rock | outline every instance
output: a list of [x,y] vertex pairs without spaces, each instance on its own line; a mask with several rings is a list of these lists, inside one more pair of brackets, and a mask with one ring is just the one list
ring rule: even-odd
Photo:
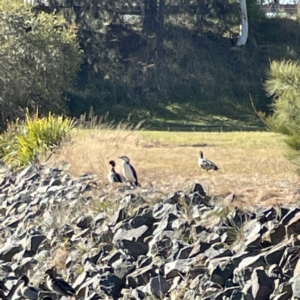
[[29,251],[37,252],[38,249],[40,245],[46,238],[46,236],[44,235],[32,234],[34,235],[30,234],[27,236],[25,249]]
[[267,276],[264,270],[262,270],[258,268],[256,268],[253,272],[251,277],[252,283],[252,295],[254,300],[266,300],[270,299],[270,295],[271,295],[274,289],[274,281]]
[[293,219],[300,211],[300,209],[298,208],[290,208],[283,217],[282,216],[281,222],[284,226],[288,225],[291,219]]
[[122,240],[117,243],[118,248],[122,249],[125,253],[132,256],[136,259],[141,255],[146,255],[149,249],[148,245],[143,243],[135,242],[127,240]]
[[295,277],[293,277],[290,281],[290,282],[292,285],[293,297],[297,299],[298,298],[300,298],[300,275],[299,275]]
[[113,239],[113,243],[116,244],[118,240],[119,241],[124,240],[133,241],[140,240],[147,235],[145,235],[148,231],[149,227],[147,225],[143,225],[140,227],[127,230],[124,229],[120,227],[114,235]]
[[160,299],[164,299],[164,296],[168,291],[170,287],[170,285],[164,277],[160,276],[156,276],[156,277],[150,279],[149,285],[150,295],[154,295],[156,298]]
[[191,193],[199,193],[199,195],[205,197],[206,195],[205,191],[204,190],[204,189],[201,184],[197,183],[194,183],[194,184],[191,189]]
[[129,274],[135,270],[136,268],[136,267],[132,262],[121,259],[120,259],[113,263],[114,273],[119,279],[124,280],[128,274]]
[[224,257],[226,258],[221,258],[213,259],[209,262],[208,267],[211,282],[212,281],[224,287],[225,283],[228,279],[233,277],[233,272],[235,267],[233,263],[231,262],[230,257]]
[[280,244],[272,248],[266,253],[264,257],[267,264],[270,265],[275,264],[279,264],[282,257],[285,251],[286,247],[286,245],[282,244]]
[[124,286],[124,282],[115,275],[107,272],[107,273],[100,276],[99,281],[100,287],[106,294],[114,299],[117,299],[119,296],[120,292]]
[[1,249],[0,247],[0,260],[2,260],[6,262],[11,261],[12,257],[23,249],[22,245],[20,244],[16,244],[11,241],[12,240],[7,240],[5,244]]
[[196,256],[201,253],[205,253],[211,246],[209,243],[203,242],[199,240],[199,241],[196,242],[193,247],[192,251],[190,253],[189,258],[192,258]]
[[164,271],[166,278],[173,278],[179,275],[183,275],[188,273],[191,267],[191,259],[179,259],[165,264]]
[[300,234],[300,211],[298,211],[294,216],[294,217],[290,219],[286,226],[286,232],[288,239],[293,234]]
[[81,216],[83,217],[79,217],[76,223],[77,226],[83,229],[89,228],[91,225],[93,221],[93,217],[91,216]]
[[152,264],[145,267],[137,269],[133,272],[128,275],[127,276],[126,281],[126,285],[127,285],[132,288],[135,288],[139,286],[146,285],[150,280],[150,278],[152,278],[158,275],[159,271],[159,269],[156,265]]

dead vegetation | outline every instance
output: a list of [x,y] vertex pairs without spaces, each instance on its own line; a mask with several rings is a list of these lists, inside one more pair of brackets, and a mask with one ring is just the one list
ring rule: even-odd
[[[226,195],[233,192],[236,196],[235,205],[242,207],[252,205],[260,205],[264,206],[297,202],[299,198],[298,185],[299,181],[295,171],[295,167],[284,157],[284,144],[280,135],[266,132],[243,132],[217,133],[130,131],[120,129],[110,130],[100,129],[102,130],[79,130],[71,142],[63,146],[60,152],[52,156],[50,161],[57,163],[66,162],[70,165],[70,172],[77,176],[86,173],[93,173],[98,175],[98,186],[109,188],[106,177],[109,169],[108,161],[114,159],[117,163],[117,171],[121,173],[119,156],[126,155],[130,157],[132,163],[136,168],[143,188],[153,187],[163,192],[169,191],[184,190],[193,182],[200,182],[209,195]],[[197,162],[200,148],[205,156],[215,162],[221,169],[217,172],[207,172],[199,169]]]

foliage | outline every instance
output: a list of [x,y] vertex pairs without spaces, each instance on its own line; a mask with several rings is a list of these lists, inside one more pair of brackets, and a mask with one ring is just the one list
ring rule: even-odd
[[32,162],[37,162],[41,154],[45,154],[48,150],[53,151],[53,149],[61,144],[66,139],[70,137],[74,123],[70,118],[64,118],[61,116],[53,116],[50,111],[47,117],[39,118],[37,114],[31,117],[27,110],[26,117],[26,121],[24,122],[17,121],[9,125],[8,129],[4,134],[0,135],[0,160],[9,166],[15,168],[23,167]]
[[273,96],[274,101],[272,106],[273,110],[273,115],[267,118],[266,121],[270,129],[276,132],[283,133],[286,137],[285,142],[292,151],[289,155],[289,158],[293,160],[300,158],[300,86],[300,65],[298,61],[273,61],[270,66],[270,70],[268,72],[268,78],[265,84],[266,90],[269,96]]
[[77,40],[76,29],[68,25],[65,19],[61,16],[43,12],[36,14],[31,10],[31,6],[25,5],[19,0],[12,0],[10,1],[0,0],[0,62],[1,68],[0,87],[0,129],[6,119],[13,120],[19,116],[23,116],[25,107],[34,108],[39,107],[39,111],[46,112],[50,111],[57,112],[61,112],[65,107],[62,92],[69,87],[80,66],[82,59],[82,54]]

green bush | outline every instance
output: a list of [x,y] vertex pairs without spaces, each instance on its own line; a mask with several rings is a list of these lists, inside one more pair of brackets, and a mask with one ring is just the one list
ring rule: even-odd
[[0,161],[6,163],[9,167],[18,169],[23,167],[32,162],[38,162],[40,156],[50,151],[59,146],[62,142],[70,137],[73,129],[74,123],[70,118],[65,118],[61,116],[54,116],[49,112],[48,117],[40,118],[36,115],[32,116],[27,112],[25,122],[16,121],[15,123],[10,124],[7,131],[4,134],[0,135]]
[[269,96],[273,96],[274,100],[272,105],[273,113],[270,117],[266,118],[266,122],[270,129],[286,136],[285,141],[290,150],[288,154],[289,159],[296,161],[300,161],[300,84],[300,64],[296,61],[273,61],[270,66],[270,70],[268,72],[268,78],[265,84],[266,92],[267,90]]
[[67,90],[72,84],[82,61],[82,55],[77,38],[77,32],[75,27],[70,26],[62,16],[42,12],[37,14],[33,12],[31,5],[24,5],[23,1],[15,0],[8,1],[4,0],[0,0],[0,63],[1,67],[0,90],[0,131],[7,120],[14,120],[19,117],[23,117],[26,106],[32,110],[38,108],[44,113],[51,111],[55,113],[60,113],[65,110],[66,102],[63,96],[63,92]]

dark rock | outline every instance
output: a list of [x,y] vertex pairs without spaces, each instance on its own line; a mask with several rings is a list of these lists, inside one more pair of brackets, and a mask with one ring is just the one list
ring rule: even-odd
[[33,234],[35,235],[29,234],[26,240],[26,250],[36,252],[38,249],[40,245],[46,238],[47,237],[43,235]]
[[149,249],[148,245],[143,243],[136,242],[127,240],[122,240],[117,243],[118,248],[122,249],[125,253],[132,256],[136,259],[141,255],[146,255]]
[[211,246],[209,243],[203,242],[199,240],[199,241],[196,242],[193,246],[193,248],[191,252],[190,253],[189,258],[192,258],[196,256],[201,253],[205,253]]
[[12,257],[16,254],[20,252],[23,248],[22,245],[18,244],[14,244],[12,241],[8,240],[2,248],[0,248],[0,260],[2,260],[6,262],[11,261]]
[[272,293],[274,289],[274,281],[266,275],[265,271],[260,269],[255,269],[253,272],[251,279],[252,279],[252,293],[254,300],[269,300]]
[[210,278],[211,281],[216,283],[222,286],[225,286],[225,283],[228,279],[233,277],[233,272],[235,267],[233,263],[230,261],[230,257],[225,257],[227,258],[220,258],[214,259],[210,261],[208,267]]
[[270,230],[269,234],[270,238],[270,241],[272,245],[276,245],[282,241],[284,239],[285,235],[285,228],[283,224],[279,223],[280,224],[274,224],[274,227]]
[[164,299],[165,294],[167,293],[170,287],[170,285],[164,277],[160,276],[156,276],[156,277],[150,279],[149,286],[150,294],[155,296],[156,298],[160,299]]
[[177,257],[175,258],[181,259],[185,259],[189,258],[189,256],[192,250],[193,250],[193,246],[189,246],[191,245],[187,246],[186,246],[180,249],[180,250]]
[[120,292],[124,286],[124,281],[120,279],[115,275],[113,274],[108,273],[100,276],[100,278],[99,282],[101,290],[103,290],[106,294],[114,299],[116,299],[120,296]]
[[204,196],[205,198],[206,194],[204,190],[204,189],[201,184],[197,183],[194,183],[194,184],[191,189],[191,193],[197,193],[195,192],[199,193],[200,196]]
[[291,295],[290,295],[286,292],[279,294],[272,298],[272,300],[287,300],[291,299]]
[[279,245],[272,248],[266,253],[264,258],[268,265],[277,264],[279,264],[284,253],[286,248],[286,245],[282,244],[279,244]]
[[300,209],[298,208],[290,208],[283,217],[282,216],[281,222],[284,226],[288,225],[291,219],[293,219],[300,211]]
[[133,272],[128,275],[127,276],[126,281],[126,285],[132,288],[135,288],[139,286],[146,285],[150,280],[150,278],[152,278],[158,275],[159,269],[156,265],[152,264],[148,266],[145,266],[147,267],[137,269]]
[[293,218],[290,219],[286,226],[286,232],[288,239],[293,234],[300,234],[300,211],[296,213]]
[[77,226],[83,229],[89,228],[91,225],[93,221],[93,217],[91,216],[82,216],[81,218],[80,216],[76,223]]

